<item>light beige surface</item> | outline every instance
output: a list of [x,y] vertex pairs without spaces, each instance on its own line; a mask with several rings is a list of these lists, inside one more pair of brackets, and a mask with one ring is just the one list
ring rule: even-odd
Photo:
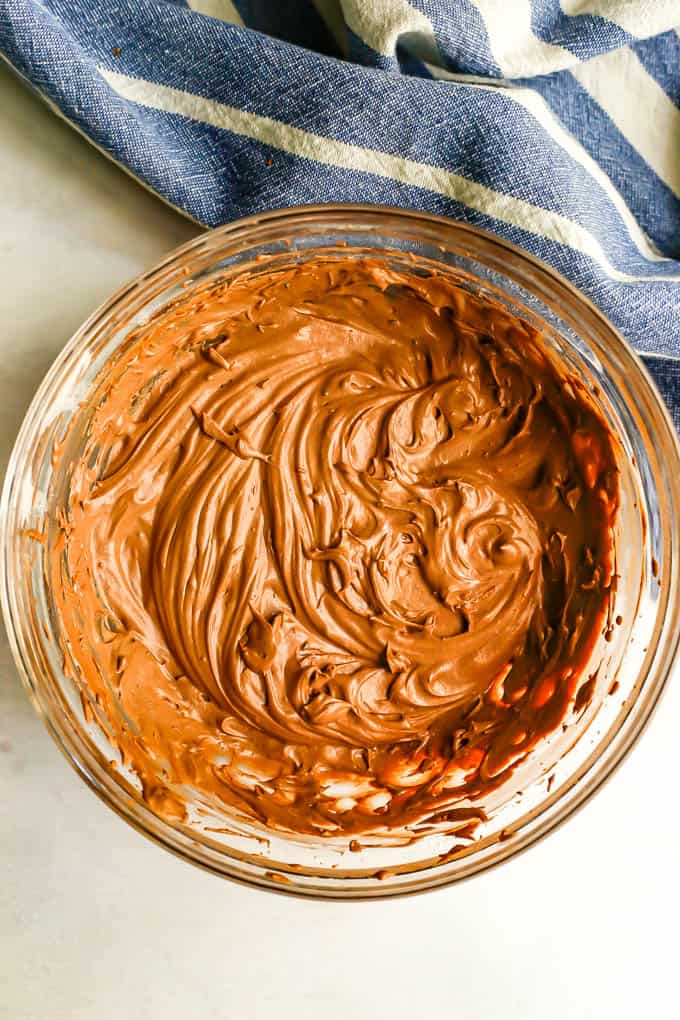
[[[4,1020],[162,1020],[344,1020],[353,1016],[398,1020],[435,1016],[463,1020],[625,1020],[648,1015],[672,1017],[677,1007],[677,935],[680,912],[680,817],[676,787],[680,678],[672,685],[644,739],[609,785],[560,831],[514,862],[464,885],[406,900],[363,904],[309,903],[239,887],[195,870],[144,840],[97,801],[59,754],[24,696],[4,638],[0,642],[0,1017]],[[196,231],[95,153],[0,70],[0,468],[3,472],[20,420],[46,368],[74,329],[110,291]]]

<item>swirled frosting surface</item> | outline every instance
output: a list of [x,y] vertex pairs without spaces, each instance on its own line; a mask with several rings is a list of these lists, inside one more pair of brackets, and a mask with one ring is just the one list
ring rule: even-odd
[[85,447],[69,468],[69,492],[50,560],[67,660],[155,811],[181,816],[187,789],[238,808],[275,827],[301,832],[363,832],[474,818],[488,788],[498,785],[569,710],[607,613],[612,583],[612,528],[617,502],[617,476],[611,436],[584,391],[552,362],[534,329],[489,298],[474,294],[448,275],[390,266],[383,260],[335,253],[297,264],[266,266],[188,294],[129,339],[91,401]]

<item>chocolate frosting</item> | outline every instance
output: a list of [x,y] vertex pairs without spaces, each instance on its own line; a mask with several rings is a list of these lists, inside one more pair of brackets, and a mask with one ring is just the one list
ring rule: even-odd
[[617,479],[613,440],[586,391],[557,364],[532,326],[445,273],[400,267],[349,252],[315,256],[304,263],[262,266],[187,294],[130,338],[83,411],[88,423],[84,447],[68,466],[68,493],[50,559],[67,664],[154,811],[183,818],[189,790],[287,831],[356,833],[446,823],[455,828],[482,816],[485,792],[503,782],[540,739],[560,724],[574,699],[611,602]]

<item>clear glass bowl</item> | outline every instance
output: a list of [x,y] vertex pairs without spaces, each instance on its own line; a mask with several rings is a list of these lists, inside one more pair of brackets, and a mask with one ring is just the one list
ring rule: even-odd
[[[141,832],[187,860],[219,874],[267,888],[319,897],[354,898],[385,896],[428,889],[470,876],[516,854],[560,824],[599,787],[635,742],[653,710],[671,670],[678,649],[678,544],[680,521],[680,448],[667,409],[637,356],[597,309],[552,270],[512,245],[472,227],[431,215],[363,206],[324,206],[281,211],[242,220],[205,234],[182,247],[113,296],[77,331],[45,378],[25,418],[10,461],[0,508],[1,598],[11,646],[29,694],[60,748],[92,789],[121,816]],[[541,328],[549,346],[589,388],[621,443],[621,506],[615,539],[620,579],[615,611],[624,618],[611,642],[596,649],[600,671],[596,695],[587,709],[573,712],[560,732],[544,741],[490,805],[490,817],[467,844],[445,836],[427,836],[413,842],[363,840],[361,852],[350,851],[346,838],[284,837],[243,819],[190,815],[190,822],[173,822],[157,817],[142,799],[134,774],[110,768],[111,748],[85,708],[76,684],[65,676],[59,644],[60,623],[51,595],[45,557],[60,501],[59,460],[53,453],[101,373],[123,344],[128,333],[192,285],[237,272],[263,255],[285,262],[309,258],[317,249],[341,246],[344,258],[354,249],[411,266],[424,259],[457,276],[462,286],[490,294]],[[48,545],[35,538],[44,529]]]

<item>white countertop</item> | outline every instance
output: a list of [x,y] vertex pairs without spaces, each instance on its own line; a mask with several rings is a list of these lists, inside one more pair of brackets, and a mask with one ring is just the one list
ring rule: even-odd
[[[456,1020],[577,1020],[676,1016],[680,885],[680,815],[677,792],[680,704],[680,677],[672,684],[642,741],[605,789],[556,833],[508,865],[455,887],[405,900],[347,904],[302,901],[245,888],[200,872],[143,839],[96,799],[58,752],[24,695],[3,634],[0,646],[0,1017],[4,1020],[156,1020],[317,1020],[341,1020],[358,1015],[389,1020],[440,1017]],[[153,198],[44,109],[2,69],[0,77],[0,458],[3,470],[25,409],[50,362],[81,321],[114,289],[197,230]]]

